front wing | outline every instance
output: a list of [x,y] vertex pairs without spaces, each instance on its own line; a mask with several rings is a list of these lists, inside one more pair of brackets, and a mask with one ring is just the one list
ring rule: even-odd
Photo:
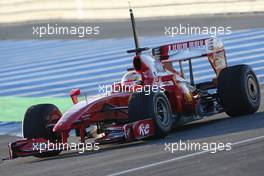
[[[147,119],[141,120],[131,123],[120,126],[115,126],[108,128],[108,132],[103,136],[95,140],[96,143],[103,144],[115,143],[126,142],[130,142],[138,140],[140,140],[151,137],[151,136],[155,135],[155,128],[154,121],[150,118],[151,119]],[[47,153],[52,152],[47,146],[50,145],[54,145],[57,143],[55,142],[51,142],[48,140],[44,138],[28,139],[30,138],[23,138],[8,144],[9,152],[9,157],[6,159],[13,159],[18,157],[35,156],[39,154],[43,154]],[[45,144],[44,147],[43,147],[38,144]]]

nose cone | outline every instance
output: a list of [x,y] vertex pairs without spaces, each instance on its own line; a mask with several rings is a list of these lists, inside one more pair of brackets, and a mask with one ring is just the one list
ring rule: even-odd
[[60,120],[59,120],[55,126],[53,128],[53,132],[56,133],[61,133],[59,132],[70,130],[73,123],[73,120],[72,119],[68,119],[68,121],[62,121],[66,119],[62,119]]
[[58,122],[53,128],[53,132],[55,133],[59,133],[67,129],[67,127],[66,123],[64,123],[60,121],[58,121]]
[[76,104],[66,111],[57,123],[53,128],[53,132],[58,133],[62,132],[63,131],[70,130],[74,122],[80,119],[80,118],[83,114],[85,112],[85,108],[88,107],[87,103],[84,101],[83,101]]

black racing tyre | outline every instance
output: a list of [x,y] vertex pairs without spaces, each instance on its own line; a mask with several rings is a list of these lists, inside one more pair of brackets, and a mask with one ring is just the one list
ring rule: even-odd
[[[24,118],[22,126],[22,131],[24,139],[25,138],[43,138],[47,139],[51,141],[60,141],[60,137],[54,133],[52,132],[52,128],[47,128],[47,125],[56,123],[59,119],[61,117],[61,113],[57,107],[55,105],[51,104],[39,104],[37,105],[31,106],[26,112]],[[47,157],[57,155],[62,151],[53,151],[46,153],[41,153],[33,156],[40,157]]]
[[172,112],[171,109],[169,101],[165,94],[162,92],[152,92],[148,95],[145,94],[145,92],[139,92],[137,93],[133,93],[130,99],[128,107],[128,112],[129,120],[132,122],[145,119],[148,118],[153,118],[153,119],[155,123],[155,137],[164,137],[171,131],[173,124]]
[[223,107],[226,113],[230,116],[237,116],[251,114],[255,113],[258,109],[260,105],[260,101],[261,97],[259,84],[256,76],[250,66],[246,65],[237,65],[235,66],[227,67],[221,71],[218,77],[218,94],[220,101],[220,103]]

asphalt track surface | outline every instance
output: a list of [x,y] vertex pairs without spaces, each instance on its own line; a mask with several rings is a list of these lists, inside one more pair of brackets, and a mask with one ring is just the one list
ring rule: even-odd
[[[87,151],[82,154],[75,152],[65,152],[57,157],[42,159],[31,157],[1,161],[0,168],[0,175],[23,175],[25,176],[36,175],[103,175],[171,175],[240,175],[261,176],[264,172],[263,164],[264,160],[263,154],[264,150],[264,106],[263,102],[264,96],[264,87],[262,87],[262,102],[260,110],[256,114],[240,117],[230,118],[224,113],[187,125],[174,131],[164,139],[148,141],[142,141],[134,143],[118,145],[113,145],[102,148],[96,152],[91,152]],[[180,140],[186,142],[205,143],[232,143],[232,147],[230,151],[219,151],[215,153],[199,151],[179,151],[172,153],[165,149],[165,143],[179,143]],[[16,138],[14,137],[2,136],[0,139],[0,151],[1,157],[5,157],[7,154],[6,144]]]
[[[13,160],[0,161],[0,175],[22,175],[26,176],[35,175],[113,175],[196,175],[214,175],[218,176],[223,175],[240,175],[261,176],[264,172],[263,164],[264,160],[264,105],[263,101],[264,97],[264,88],[262,85],[262,103],[259,111],[255,114],[241,117],[230,118],[224,113],[187,125],[174,131],[164,139],[148,141],[142,141],[129,144],[117,145],[113,145],[102,148],[97,152],[87,152],[80,154],[73,152],[65,152],[57,157],[42,159],[32,157],[20,158]],[[180,140],[185,142],[210,143],[220,142],[225,143],[233,143],[231,151],[219,151],[214,153],[199,151],[179,151],[172,153],[165,151],[165,143],[178,143]],[[0,156],[3,158],[7,156],[7,143],[16,139],[16,137],[6,136],[0,136]],[[247,22],[241,17],[240,21],[242,25]]]

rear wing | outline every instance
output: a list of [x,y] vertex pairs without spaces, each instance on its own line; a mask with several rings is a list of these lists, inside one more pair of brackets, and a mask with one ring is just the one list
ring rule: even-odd
[[182,62],[185,61],[189,61],[191,81],[192,84],[193,82],[192,64],[191,60],[203,57],[207,57],[210,64],[214,70],[216,74],[217,77],[222,69],[227,67],[227,64],[225,50],[223,45],[221,41],[217,38],[204,38],[202,39],[194,40],[192,41],[182,42],[160,46],[152,49],[152,54],[154,58],[161,61],[165,67],[166,68],[172,67],[172,62],[179,62],[180,70],[181,68],[182,75],[184,75],[182,67]]

